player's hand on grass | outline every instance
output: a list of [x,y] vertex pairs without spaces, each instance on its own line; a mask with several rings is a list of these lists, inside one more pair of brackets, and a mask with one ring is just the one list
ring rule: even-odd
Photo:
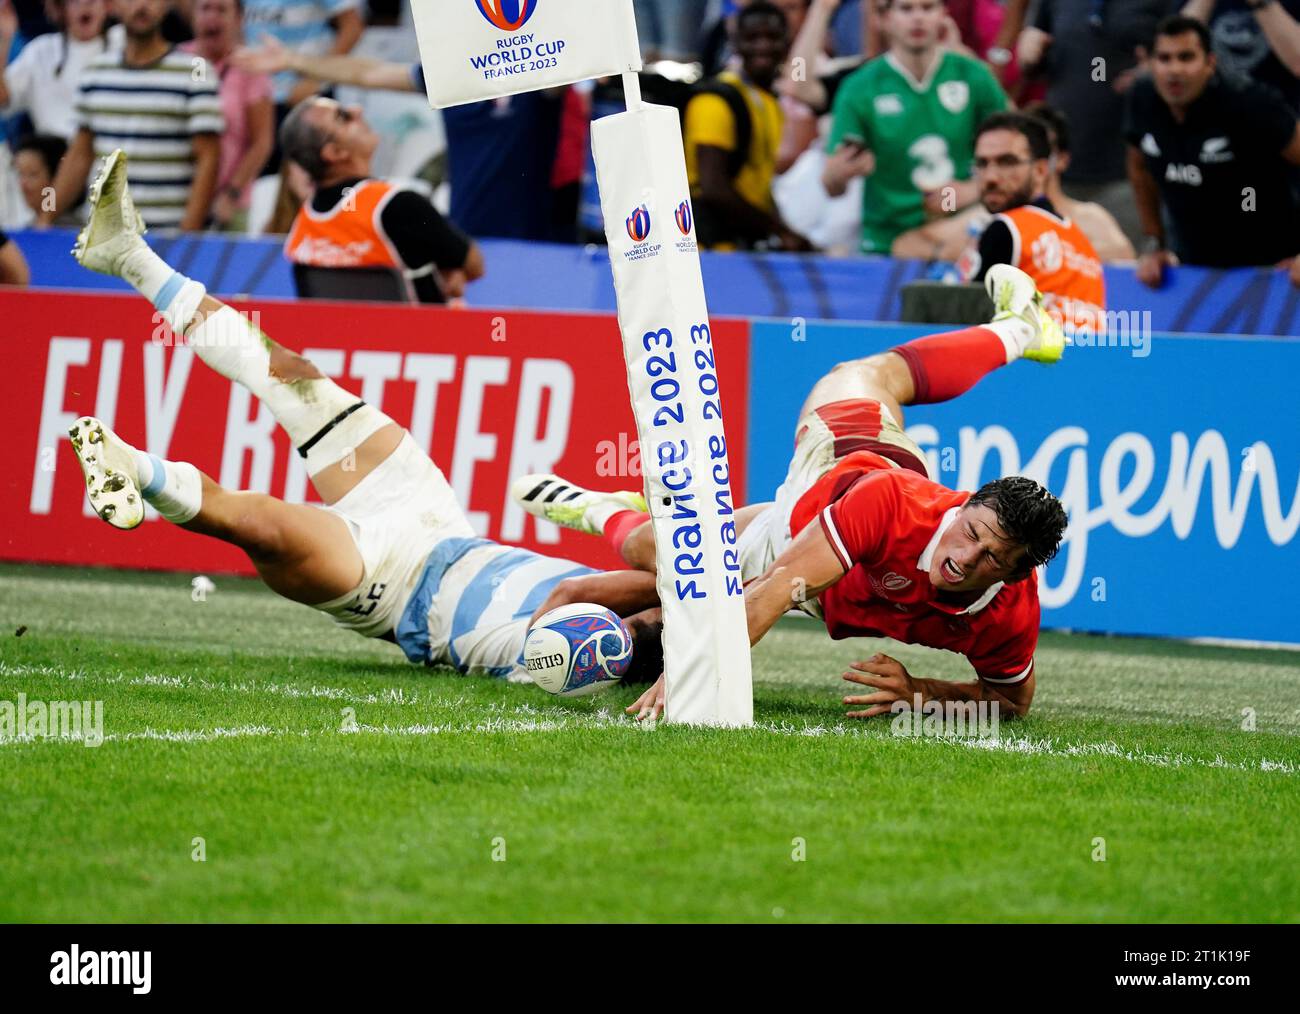
[[906,701],[910,707],[917,692],[916,684],[903,665],[891,657],[879,653],[864,661],[852,663],[850,670],[843,674],[844,680],[873,688],[875,692],[861,695],[848,695],[843,698],[843,704],[864,709],[846,712],[846,718],[868,718],[889,712],[895,701]]
[[664,678],[662,674],[657,681],[631,705],[625,709],[627,714],[634,714],[638,722],[647,719],[656,720],[662,716],[664,709],[664,691],[665,683]]

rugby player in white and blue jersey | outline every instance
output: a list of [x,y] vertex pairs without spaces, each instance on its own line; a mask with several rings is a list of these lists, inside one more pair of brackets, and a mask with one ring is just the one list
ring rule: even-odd
[[[282,596],[325,612],[341,625],[363,635],[395,641],[411,661],[500,676],[522,675],[522,647],[530,619],[544,611],[569,602],[595,602],[625,616],[634,639],[634,680],[658,677],[660,619],[653,575],[633,570],[607,573],[477,537],[441,471],[400,426],[323,375],[312,363],[272,342],[232,309],[207,296],[204,286],[175,272],[142,241],[143,226],[127,187],[125,154],[111,153],[90,192],[90,220],[73,254],[85,268],[125,279],[153,302],[169,325],[207,365],[261,399],[298,449],[324,506],[290,504],[264,494],[227,490],[187,462],[166,461],[128,445],[99,420],[83,416],[70,431],[92,505],[103,520],[120,529],[133,529],[143,521],[145,501],[175,525],[234,544],[246,552],[265,584]],[[644,500],[632,493],[627,506],[644,510]]]

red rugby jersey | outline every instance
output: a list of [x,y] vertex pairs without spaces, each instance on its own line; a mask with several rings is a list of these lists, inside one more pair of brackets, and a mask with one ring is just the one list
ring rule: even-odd
[[1040,620],[1036,574],[1018,583],[996,585],[971,605],[943,603],[928,577],[935,546],[971,494],[952,491],[907,468],[896,468],[874,452],[860,451],[845,457],[798,501],[791,518],[791,532],[797,534],[816,517],[848,572],[836,583],[821,593],[819,600],[827,630],[834,639],[856,636],[887,636],[903,642],[951,650],[966,656],[982,680],[1003,685],[1022,682],[1031,673]]

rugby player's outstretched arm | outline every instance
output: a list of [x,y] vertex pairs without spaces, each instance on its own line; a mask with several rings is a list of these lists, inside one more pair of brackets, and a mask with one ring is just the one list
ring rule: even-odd
[[[751,646],[759,641],[784,613],[838,581],[845,573],[820,524],[810,524],[764,574],[750,583],[744,591]],[[663,713],[665,702],[665,680],[661,677],[625,710],[639,720],[657,720]]]
[[659,605],[655,575],[644,571],[624,570],[571,577],[559,582],[530,619],[530,625],[546,612],[564,605],[581,602],[602,605],[624,618]]
[[766,572],[745,587],[745,596],[748,627],[751,645],[758,643],[782,615],[836,582],[844,575],[845,569],[820,524],[814,523],[807,526]]
[[1015,684],[995,685],[984,681],[960,682],[912,677],[900,661],[879,653],[868,660],[856,663],[842,676],[846,680],[870,688],[873,693],[845,696],[843,704],[861,709],[847,712],[846,718],[867,718],[891,712],[895,702],[900,701],[915,709],[917,694],[922,705],[930,701],[979,702],[997,702],[999,713],[1011,717],[1020,717],[1028,712],[1035,690],[1035,679],[1032,666],[1025,680]]

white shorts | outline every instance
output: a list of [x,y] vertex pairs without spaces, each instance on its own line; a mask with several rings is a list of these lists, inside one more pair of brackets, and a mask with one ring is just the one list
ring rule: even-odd
[[791,542],[790,519],[799,500],[844,457],[856,451],[869,450],[884,458],[895,467],[910,467],[928,476],[928,462],[923,452],[907,434],[885,405],[870,399],[854,399],[824,405],[803,417],[798,424],[795,449],[784,481],[774,496],[772,506],[752,519],[738,539],[742,579],[746,583],[760,576],[769,568]]
[[432,547],[444,539],[456,536],[471,537],[475,534],[444,475],[407,432],[395,451],[340,500],[324,509],[344,519],[365,565],[362,580],[351,593],[313,608],[329,614],[339,625],[368,637],[381,637],[395,628],[410,597],[418,583]]

